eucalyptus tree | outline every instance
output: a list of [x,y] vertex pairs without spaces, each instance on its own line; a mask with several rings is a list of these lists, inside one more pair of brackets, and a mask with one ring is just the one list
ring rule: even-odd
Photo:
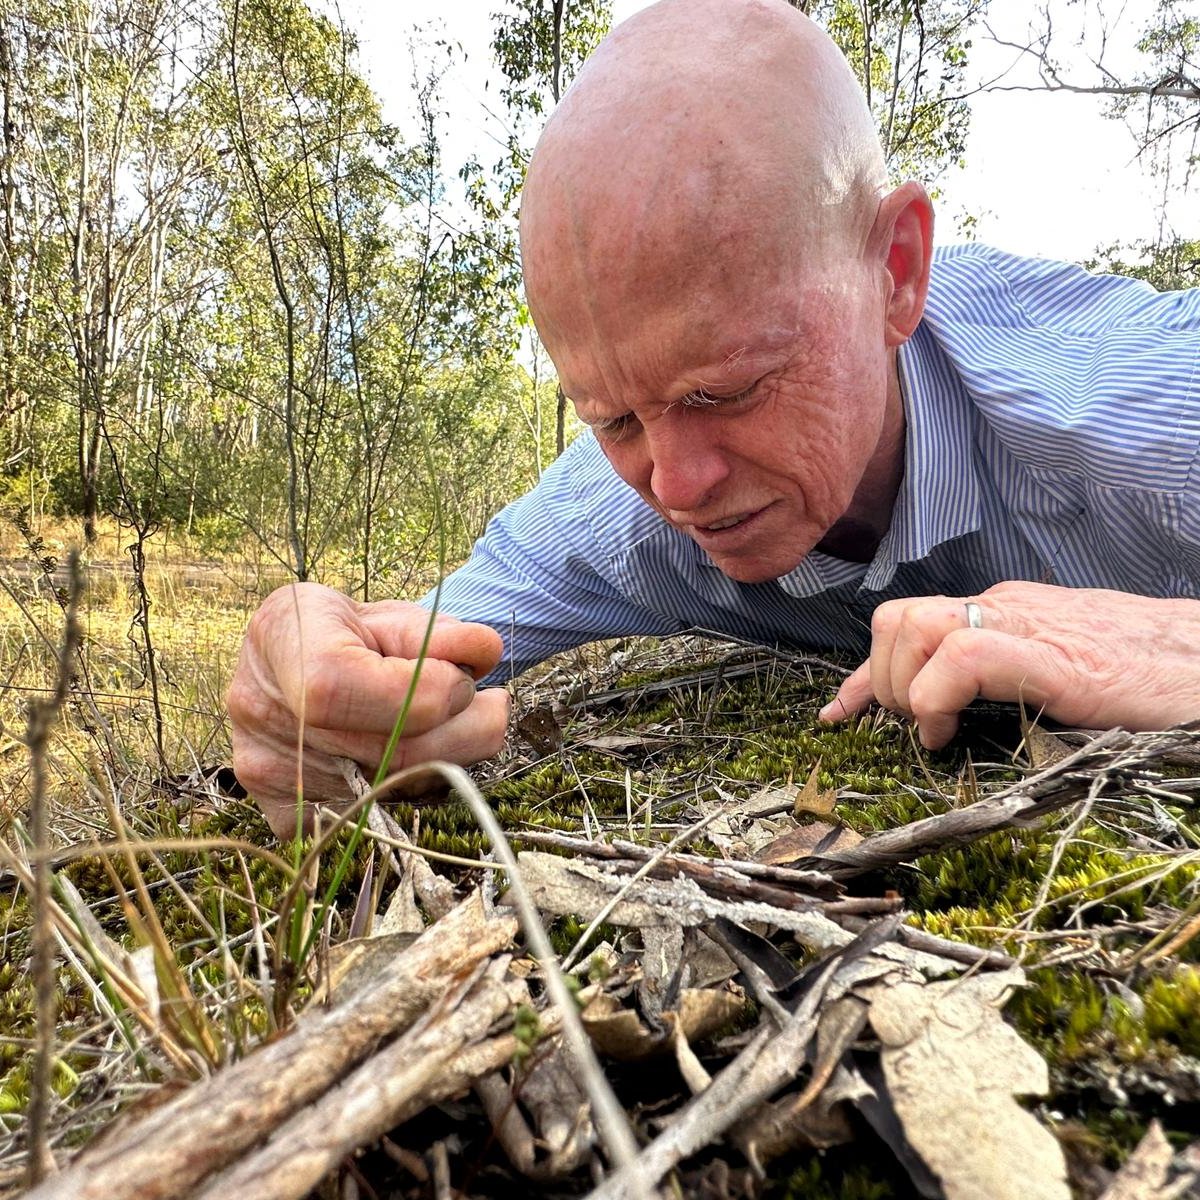
[[791,1],[825,28],[857,73],[876,121],[890,171],[895,178],[915,178],[929,185],[936,194],[939,178],[962,163],[970,117],[966,81],[969,53],[978,23],[986,11],[989,0],[807,0],[801,4]]
[[[1193,0],[1156,0],[1153,4],[1106,6],[1096,0],[1079,0],[1068,11],[1042,8],[1021,40],[988,31],[993,41],[1018,52],[1019,58],[1037,69],[1033,82],[1018,82],[1006,76],[994,85],[1006,89],[1092,97],[1108,116],[1126,125],[1136,159],[1161,188],[1155,239],[1099,249],[1090,266],[1107,264],[1164,287],[1197,286],[1197,266],[1194,191],[1200,155],[1200,15]],[[1182,216],[1187,227],[1173,225],[1174,213]]]
[[118,424],[146,422],[155,407],[149,351],[157,335],[169,234],[196,174],[206,169],[206,135],[185,117],[196,82],[184,63],[184,44],[196,24],[185,0],[36,0],[34,4],[5,5],[0,69],[6,115],[4,232],[6,264],[4,339],[6,410],[24,419],[8,431],[31,441],[40,434],[54,436],[59,420],[72,420],[78,505],[90,541],[100,505],[103,468],[121,434]]

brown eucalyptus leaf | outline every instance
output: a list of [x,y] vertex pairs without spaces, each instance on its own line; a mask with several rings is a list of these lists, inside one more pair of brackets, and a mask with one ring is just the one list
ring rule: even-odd
[[852,847],[864,839],[847,825],[835,825],[820,821],[812,821],[780,835],[762,848],[754,855],[755,861],[768,865],[780,866],[789,864],[816,854],[823,854]]
[[948,1200],[1069,1200],[1065,1158],[1057,1139],[1016,1101],[1016,1095],[1046,1095],[1049,1083],[1045,1060],[1004,1021],[999,1010],[1010,989],[1024,984],[1024,973],[1016,968],[949,981],[921,984],[906,982],[870,988],[870,1023],[882,1042],[881,1062],[892,1104],[913,1149],[937,1177]]
[[1074,752],[1074,748],[1057,736],[1043,729],[1035,722],[1022,720],[1023,744],[1031,765],[1035,770],[1041,770],[1060,762]]
[[690,1043],[711,1037],[743,1013],[747,1002],[744,990],[730,983],[719,988],[685,989],[680,994],[678,1007],[668,1025],[677,1027],[678,1031],[651,1030],[633,1009],[624,1007],[618,999],[607,993],[601,993],[581,1012],[581,1019],[595,1047],[610,1057],[625,1061],[635,1061],[669,1051],[675,1037],[681,1035]]
[[327,963],[328,974],[314,994],[312,1003],[330,1002],[342,1003],[375,979],[399,952],[408,948],[420,935],[414,930],[380,934],[339,943],[330,947]]
[[635,1011],[622,1005],[618,998],[602,992],[581,1012],[581,1020],[594,1046],[602,1053],[617,1060],[626,1061],[644,1058],[661,1044],[661,1036],[657,1037],[646,1028]]
[[539,754],[544,755],[552,753],[559,749],[563,740],[561,727],[550,705],[539,705],[525,711],[514,719],[513,726],[517,734],[522,738]]

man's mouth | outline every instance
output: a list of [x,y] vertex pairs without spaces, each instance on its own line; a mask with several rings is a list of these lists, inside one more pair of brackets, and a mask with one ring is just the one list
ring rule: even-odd
[[705,532],[714,532],[731,528],[744,522],[751,514],[741,514],[743,515],[734,516],[706,525],[697,525],[695,527]]
[[769,504],[762,508],[729,515],[704,524],[695,522],[690,525],[691,535],[704,543],[712,539],[714,546],[718,539],[723,542],[727,539],[748,535],[750,530],[756,527],[759,518],[772,506]]

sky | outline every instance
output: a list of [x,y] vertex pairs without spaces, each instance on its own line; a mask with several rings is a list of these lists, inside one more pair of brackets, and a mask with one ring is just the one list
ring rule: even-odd
[[[1095,96],[991,89],[974,97],[966,170],[950,172],[943,180],[936,235],[938,242],[961,241],[959,219],[968,212],[977,218],[976,237],[1012,252],[1076,260],[1086,258],[1099,246],[1157,238],[1164,186],[1145,169],[1133,134],[1122,121],[1104,118],[1104,99]],[[456,45],[455,62],[444,79],[443,151],[448,167],[474,151],[485,164],[494,159],[503,130],[503,110],[488,48],[493,14],[503,0],[342,0],[341,17],[360,37],[360,62],[384,106],[385,117],[403,129],[412,127],[413,28],[425,27],[427,41],[440,36]],[[1037,82],[1032,63],[978,31],[970,63],[972,76],[1009,85]],[[1066,78],[1091,83],[1094,73],[1070,45],[1081,33],[1095,54],[1095,30],[1072,25],[1089,6],[1049,0]],[[1104,63],[1119,71],[1130,66],[1131,56],[1121,50],[1133,45],[1154,0],[1128,0],[1117,7],[1122,19],[1110,32]],[[1032,0],[1000,0],[989,25],[1000,40],[1022,41],[1040,6]],[[1169,232],[1200,239],[1200,181],[1186,199],[1175,185],[1166,212]],[[619,21],[647,5],[650,0],[613,0],[614,18]]]

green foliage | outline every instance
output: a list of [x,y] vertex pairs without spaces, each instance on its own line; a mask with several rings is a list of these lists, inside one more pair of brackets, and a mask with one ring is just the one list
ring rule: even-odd
[[1143,242],[1126,245],[1117,244],[1098,250],[1095,257],[1085,262],[1082,266],[1091,271],[1121,275],[1144,280],[1160,291],[1194,288],[1200,286],[1200,241],[1175,238],[1163,244],[1155,245]]
[[949,169],[962,165],[970,116],[969,103],[962,97],[966,90],[966,70],[973,28],[987,8],[987,0],[872,0],[866,4],[843,0],[817,0],[804,9],[823,26],[846,55],[862,83],[878,127],[891,174],[897,179],[914,178],[931,185]]
[[1112,101],[1112,115],[1123,118],[1136,117],[1144,144],[1153,146],[1161,140],[1169,141],[1177,133],[1185,133],[1200,120],[1200,96],[1195,83],[1200,76],[1200,18],[1190,0],[1159,0],[1134,48],[1145,56],[1142,68],[1128,79],[1129,90]]
[[3,489],[33,511],[112,513],[130,529],[174,524],[226,546],[249,539],[299,577],[329,574],[366,596],[386,578],[429,575],[434,567],[431,493],[421,444],[436,441],[439,487],[453,498],[450,553],[460,558],[488,515],[539,472],[545,448],[530,436],[528,414],[550,403],[512,362],[517,327],[510,264],[496,258],[487,240],[447,218],[437,122],[440,76],[431,66],[414,93],[421,126],[410,144],[383,122],[377,100],[356,68],[354,37],[300,0],[223,0],[202,18],[183,0],[96,3],[88,22],[65,0],[4,8],[0,84],[14,120],[3,136],[11,199],[0,232],[8,268],[0,280],[0,475]]

